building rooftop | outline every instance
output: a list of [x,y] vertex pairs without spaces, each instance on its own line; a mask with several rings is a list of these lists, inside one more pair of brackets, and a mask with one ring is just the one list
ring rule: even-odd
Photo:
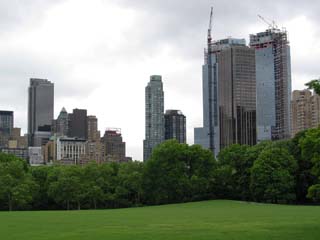
[[183,115],[182,111],[181,110],[177,110],[169,109],[170,110],[166,110],[165,115]]
[[0,110],[0,115],[11,115],[9,116],[13,115],[13,111]]
[[53,83],[52,84],[49,80],[45,79],[34,78],[30,78],[30,85],[33,86],[37,86],[43,84],[48,84],[52,85]]
[[162,76],[160,75],[152,75],[151,77],[150,75],[150,80],[153,81],[161,81],[162,80]]

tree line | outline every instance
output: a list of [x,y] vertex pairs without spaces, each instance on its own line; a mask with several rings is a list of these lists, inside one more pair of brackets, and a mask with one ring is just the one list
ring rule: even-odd
[[60,165],[31,167],[23,160],[11,155],[0,153],[0,210],[7,210],[88,209],[109,208],[116,208],[175,203],[215,199],[228,199],[259,202],[300,204],[320,202],[320,128],[303,131],[299,133],[291,140],[279,141],[266,141],[253,146],[240,145],[236,144],[222,150],[216,160],[209,150],[204,149],[198,145],[189,146],[185,144],[180,144],[174,140],[167,141],[159,145],[153,152],[150,160],[145,163],[140,162],[122,163],[89,164],[85,166],[64,166]]

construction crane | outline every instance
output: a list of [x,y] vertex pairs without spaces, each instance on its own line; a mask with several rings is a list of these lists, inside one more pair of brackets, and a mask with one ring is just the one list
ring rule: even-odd
[[207,53],[208,77],[208,86],[209,106],[209,130],[208,134],[209,138],[209,148],[215,156],[214,134],[215,136],[214,129],[214,118],[213,113],[214,115],[213,106],[213,92],[215,89],[212,76],[213,76],[213,70],[211,52],[212,35],[211,37],[212,26],[213,12],[213,7],[211,7],[210,17],[209,24],[207,40]]
[[267,24],[270,29],[278,29],[278,27],[275,22],[276,21],[272,21],[271,23],[265,19],[265,18],[260,15],[257,16],[261,19],[261,20]]
[[210,17],[208,31],[208,37],[207,35],[208,44],[211,43],[212,39],[211,35],[212,27],[213,10],[213,7],[211,7]]

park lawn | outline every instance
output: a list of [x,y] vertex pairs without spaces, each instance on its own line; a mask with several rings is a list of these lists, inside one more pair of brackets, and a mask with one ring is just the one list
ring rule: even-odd
[[199,240],[207,240],[232,239],[236,240],[263,239],[267,240],[278,239],[298,240],[320,239],[320,207],[314,206],[296,206],[261,204],[242,202],[218,200],[192,203],[167,205],[150,207],[110,210],[57,211],[9,212],[0,212],[0,240],[9,240],[83,240],[113,239],[140,240],[148,239],[153,240],[186,240],[190,239]]

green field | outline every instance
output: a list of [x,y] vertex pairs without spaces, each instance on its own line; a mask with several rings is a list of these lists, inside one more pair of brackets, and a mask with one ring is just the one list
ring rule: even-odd
[[65,211],[13,212],[0,212],[0,240],[14,239],[25,240],[63,239],[74,240],[122,239],[135,240],[150,239],[154,240],[179,239],[183,240],[190,239],[200,240],[205,239],[211,240],[216,239],[264,239],[268,240],[275,239],[305,240],[310,239],[320,239],[320,207],[306,206],[271,205],[229,201],[210,201],[204,202],[139,208],[111,210]]

